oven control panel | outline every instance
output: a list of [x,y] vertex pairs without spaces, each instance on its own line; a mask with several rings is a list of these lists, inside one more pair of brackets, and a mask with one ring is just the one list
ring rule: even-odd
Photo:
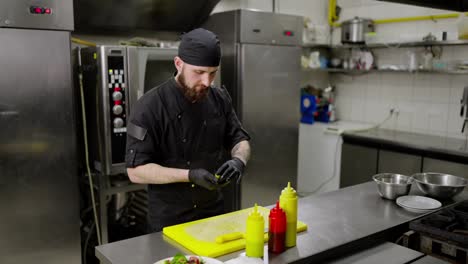
[[126,110],[127,100],[126,96],[127,82],[124,60],[123,55],[110,55],[107,59],[107,68],[108,98],[110,123],[110,127],[112,150],[112,159],[113,163],[124,162],[124,158],[126,139],[126,133],[127,115]]

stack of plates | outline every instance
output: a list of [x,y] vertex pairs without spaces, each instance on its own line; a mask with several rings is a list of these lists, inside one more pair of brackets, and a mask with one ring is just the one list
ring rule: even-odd
[[422,196],[409,195],[407,196],[402,196],[397,198],[396,203],[401,207],[409,211],[417,213],[426,213],[441,207],[442,205],[440,202],[434,199]]

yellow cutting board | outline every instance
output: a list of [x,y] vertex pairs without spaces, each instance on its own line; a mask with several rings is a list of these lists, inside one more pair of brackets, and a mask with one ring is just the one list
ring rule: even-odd
[[[216,243],[215,238],[221,235],[237,232],[245,233],[246,227],[246,222],[248,215],[253,209],[253,207],[247,209],[190,222],[163,228],[163,234],[174,240],[197,255],[211,257],[216,257],[240,250],[245,249],[245,239],[242,238],[220,244]],[[265,220],[265,228],[268,228],[268,221],[269,209],[258,206],[258,210],[263,216]],[[297,226],[297,232],[301,232],[307,230],[307,225],[299,220]],[[268,239],[268,232],[265,235],[265,243]]]

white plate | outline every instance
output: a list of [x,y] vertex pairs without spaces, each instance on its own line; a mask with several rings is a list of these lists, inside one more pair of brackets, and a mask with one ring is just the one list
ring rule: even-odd
[[399,202],[396,202],[398,206],[399,205],[401,207],[410,209],[414,209],[416,211],[431,211],[435,209],[424,209],[416,208],[408,206],[406,206],[406,205]]
[[423,214],[428,213],[433,211],[435,210],[422,210],[414,209],[406,207],[401,207],[404,209],[410,212],[416,213],[420,213]]
[[413,209],[418,210],[433,210],[438,208],[442,206],[442,204],[438,201],[434,199],[422,196],[414,196],[411,195],[407,196],[402,196],[397,198],[396,203],[401,206],[405,208]]
[[416,213],[426,213],[434,211],[435,210],[428,210],[416,209],[408,207],[406,207],[400,204],[398,204],[399,206],[408,211]]
[[[207,257],[203,257],[197,256],[198,257],[203,259],[205,264],[223,264],[223,262],[216,259],[211,258]],[[173,257],[169,257],[158,261],[155,263],[153,264],[164,264],[162,263],[166,260],[172,260]],[[190,256],[195,256],[197,255],[187,255],[185,256],[188,260]]]

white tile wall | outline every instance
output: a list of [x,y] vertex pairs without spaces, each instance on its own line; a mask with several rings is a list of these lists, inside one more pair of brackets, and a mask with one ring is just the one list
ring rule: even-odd
[[[339,74],[330,76],[331,81],[337,88],[337,113],[339,118],[346,120],[379,123],[387,117],[390,109],[395,108],[400,113],[382,127],[398,130],[453,137],[464,138],[460,131],[463,119],[459,116],[460,102],[464,86],[468,86],[468,75],[429,74],[425,73],[389,73],[384,72],[353,76]],[[468,46],[447,47],[443,51],[442,59],[449,60],[453,58],[468,60]],[[386,54],[379,59],[379,63],[391,63],[400,64],[399,60],[394,60],[408,49],[379,49],[375,55]],[[418,47],[412,49],[417,51]]]
[[318,24],[327,25],[328,17],[328,1],[326,0],[276,0],[277,6],[277,12],[282,13],[302,16],[310,18],[314,24]]
[[[362,76],[354,77],[338,75],[331,75],[331,80],[337,87],[337,107],[338,117],[342,119],[375,123],[379,123],[387,117],[391,107],[398,110],[399,114],[386,123],[384,127],[399,130],[452,137],[465,138],[461,132],[462,119],[459,115],[463,87],[468,86],[468,75],[456,75],[417,73],[373,73]],[[366,0],[338,0],[338,4],[342,7],[341,21],[357,16],[366,17],[376,19],[451,13],[447,11]],[[407,41],[420,38],[430,32],[440,38],[442,30],[454,35],[457,31],[456,18],[436,21],[424,21],[405,23],[377,25],[377,33],[381,39],[390,42]],[[407,64],[408,58],[407,53],[411,51],[421,53],[425,48],[391,48],[373,49],[378,65],[386,64],[403,65]],[[453,60],[468,59],[468,45],[466,46],[443,46],[442,60]],[[333,34],[333,43],[339,43],[341,30],[337,29]],[[362,87],[364,93],[360,92],[357,87]]]

